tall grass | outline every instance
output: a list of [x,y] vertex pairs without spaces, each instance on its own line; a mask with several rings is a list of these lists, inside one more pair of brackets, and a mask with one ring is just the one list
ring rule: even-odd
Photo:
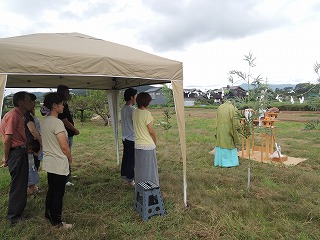
[[[63,220],[75,224],[73,229],[66,231],[54,229],[44,220],[44,203],[47,186],[45,172],[40,172],[41,180],[40,184],[41,192],[36,198],[29,197],[25,211],[26,219],[14,227],[10,227],[5,219],[10,178],[7,168],[0,170],[0,239],[320,239],[320,184],[319,131],[302,131],[304,123],[283,120],[277,124],[277,139],[284,153],[290,156],[307,158],[308,160],[296,166],[287,167],[280,164],[264,164],[252,161],[251,170],[251,190],[249,194],[246,190],[247,160],[240,160],[240,167],[226,169],[213,167],[213,157],[207,153],[214,147],[214,119],[216,109],[186,109],[188,208],[183,205],[182,165],[177,124],[173,121],[173,126],[169,131],[169,157],[166,161],[165,153],[166,137],[160,125],[155,127],[158,134],[157,156],[159,166],[160,184],[167,215],[154,217],[145,222],[134,209],[134,189],[124,185],[120,177],[120,168],[116,163],[114,139],[111,127],[105,127],[102,121],[76,123],[82,134],[74,138],[73,157],[74,155],[73,174],[78,176],[72,179],[75,185],[67,188],[64,200]],[[154,119],[162,119],[162,109],[151,109]]]

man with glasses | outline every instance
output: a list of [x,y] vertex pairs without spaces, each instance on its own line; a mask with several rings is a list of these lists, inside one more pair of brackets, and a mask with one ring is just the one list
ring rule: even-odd
[[2,161],[2,166],[4,167],[8,166],[11,178],[9,198],[7,217],[11,225],[15,225],[19,221],[20,221],[27,202],[28,172],[28,156],[26,146],[26,137],[24,123],[24,115],[27,111],[31,111],[32,105],[32,100],[27,92],[18,92],[13,95],[13,100],[14,108],[5,114],[1,122],[1,128],[2,140],[4,147],[4,157]]

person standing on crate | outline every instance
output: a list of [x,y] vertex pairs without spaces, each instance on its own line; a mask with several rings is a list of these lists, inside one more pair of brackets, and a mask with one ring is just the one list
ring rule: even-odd
[[[70,149],[71,152],[72,150],[73,141],[73,137],[74,135],[78,135],[80,134],[79,129],[75,128],[73,119],[69,109],[68,103],[67,103],[70,99],[70,94],[69,87],[68,87],[64,85],[59,85],[57,88],[57,93],[61,95],[63,99],[64,103],[63,102],[64,107],[63,112],[58,115],[58,118],[63,122],[66,129],[68,133],[68,141]],[[66,184],[67,186],[71,186],[75,185],[71,182],[71,167]]]
[[217,122],[215,139],[216,137],[216,144],[214,160],[214,166],[227,167],[233,167],[239,165],[238,154],[237,147],[236,149],[236,144],[240,143],[240,139],[237,131],[237,127],[240,121],[237,117],[237,108],[233,106],[233,104],[229,101],[227,101],[221,105],[220,105],[217,111],[217,118],[216,120]]
[[133,186],[135,185],[134,176],[134,168],[135,164],[134,157],[135,153],[134,148],[134,134],[133,125],[132,114],[135,109],[134,104],[136,104],[136,100],[137,90],[132,88],[127,88],[124,93],[124,99],[126,103],[121,110],[121,122],[122,134],[123,150],[123,154],[121,168],[121,177],[125,180],[127,184]]
[[147,109],[149,105],[153,98],[149,94],[145,92],[140,92],[137,96],[136,100],[138,109],[134,110],[133,115],[133,124],[135,136],[135,179],[136,183],[147,181],[151,181],[158,185],[159,185],[158,167],[156,155],[156,149],[157,137],[153,125],[153,118],[151,114]]
[[24,119],[24,115],[27,111],[31,111],[32,103],[30,96],[27,92],[18,92],[13,95],[13,102],[14,108],[5,114],[1,122],[1,128],[2,140],[4,148],[4,157],[2,161],[2,166],[4,167],[8,166],[11,178],[7,217],[11,225],[14,225],[22,219],[22,215],[27,203],[28,172],[28,156],[26,146],[27,141],[25,132]]

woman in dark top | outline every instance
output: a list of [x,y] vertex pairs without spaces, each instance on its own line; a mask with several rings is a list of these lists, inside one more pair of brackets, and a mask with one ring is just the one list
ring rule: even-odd
[[35,123],[34,117],[33,117],[32,113],[34,114],[36,96],[33,94],[29,93],[30,97],[32,101],[32,108],[30,112],[29,111],[25,113],[25,127],[27,142],[27,146],[29,165],[28,186],[28,190],[30,195],[35,194],[38,192],[38,188],[36,184],[39,182],[39,177],[37,169],[35,165],[35,159],[37,159],[38,152],[40,151],[41,145],[41,138],[40,134],[36,128]]

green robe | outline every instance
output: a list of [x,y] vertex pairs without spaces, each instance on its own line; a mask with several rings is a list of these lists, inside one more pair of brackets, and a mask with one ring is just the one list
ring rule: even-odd
[[222,148],[231,149],[236,148],[236,144],[240,144],[240,139],[237,130],[238,125],[239,127],[239,121],[240,121],[237,117],[237,108],[234,107],[230,101],[226,101],[225,103],[220,106],[219,107],[217,111],[216,134],[216,146],[218,146]]

